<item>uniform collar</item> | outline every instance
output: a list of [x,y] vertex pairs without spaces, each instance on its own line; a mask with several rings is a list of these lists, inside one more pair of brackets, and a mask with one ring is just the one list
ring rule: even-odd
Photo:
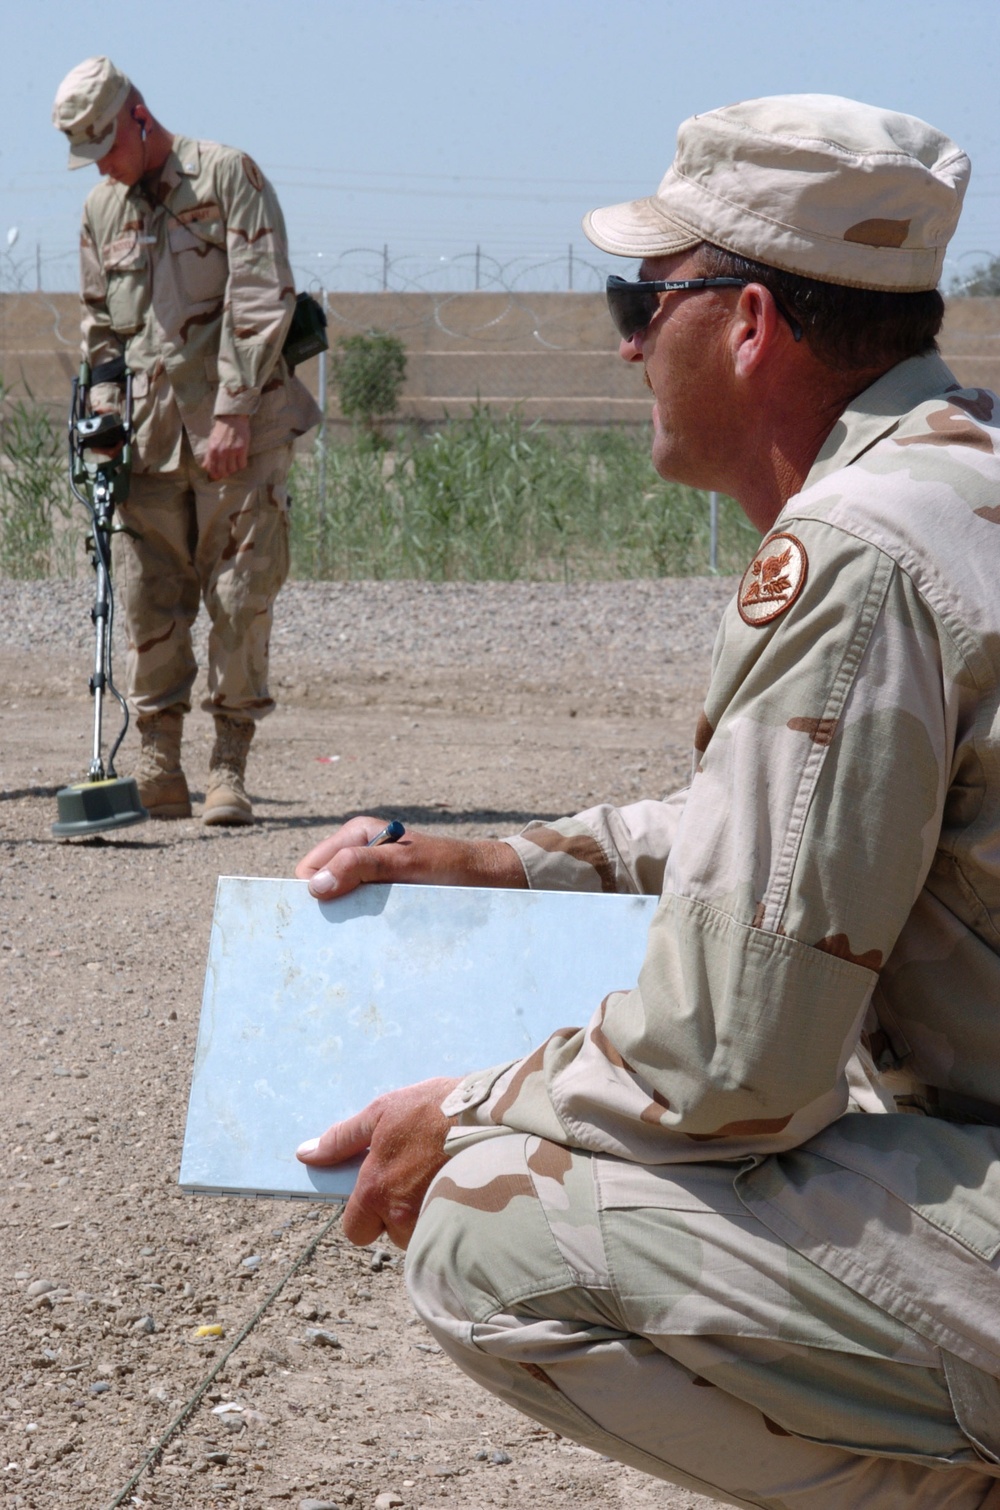
[[892,368],[854,399],[841,414],[815,460],[802,486],[802,492],[832,473],[851,464],[885,436],[893,431],[908,412],[945,391],[960,386],[950,369],[937,353],[908,359]]
[[200,143],[196,140],[175,135],[171,152],[162,168],[159,181],[162,189],[169,192],[174,190],[183,178],[195,178],[200,171]]

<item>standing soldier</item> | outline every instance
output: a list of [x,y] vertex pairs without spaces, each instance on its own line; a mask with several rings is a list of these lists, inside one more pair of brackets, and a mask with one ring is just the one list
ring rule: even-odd
[[71,70],[57,91],[52,118],[70,141],[70,169],[96,164],[102,177],[85,202],[81,238],[83,355],[92,367],[94,408],[117,409],[125,366],[134,374],[136,463],[115,549],[127,626],[127,684],[142,740],[137,774],[141,800],[154,818],[189,817],[192,807],[181,763],[181,735],[197,670],[190,635],[202,595],[211,620],[206,710],[213,712],[216,731],[202,820],[206,824],[248,824],[254,820],[244,785],[246,760],[257,722],[274,707],[266,682],[273,604],[289,567],[287,478],[293,440],[319,421],[319,409],[281,356],[296,299],[282,214],[273,189],[252,159],[231,148],[171,134],[155,119],[129,79],[107,57],[94,57]]

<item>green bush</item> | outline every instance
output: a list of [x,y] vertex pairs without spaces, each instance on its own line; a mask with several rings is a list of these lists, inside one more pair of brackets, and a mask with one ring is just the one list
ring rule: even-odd
[[406,371],[406,353],[402,341],[390,333],[372,330],[347,337],[337,345],[332,355],[332,381],[337,393],[342,414],[347,418],[359,420],[370,436],[379,437],[381,422],[396,414]]
[[29,389],[25,398],[13,399],[9,391],[0,385],[0,574],[25,580],[55,573],[72,575],[75,541],[68,532],[58,529],[58,522],[69,517],[71,506],[62,435],[46,409],[35,401]]
[[[516,413],[498,417],[483,406],[466,421],[449,421],[428,434],[400,430],[388,451],[375,450],[361,438],[328,446],[325,458],[325,505],[320,496],[320,470],[314,457],[298,457],[291,482],[293,572],[300,577],[348,579],[493,580],[578,580],[707,574],[709,570],[709,510],[707,494],[663,482],[652,469],[648,433],[622,430],[572,431],[526,423]],[[760,538],[734,502],[720,498],[719,571],[741,573]]]

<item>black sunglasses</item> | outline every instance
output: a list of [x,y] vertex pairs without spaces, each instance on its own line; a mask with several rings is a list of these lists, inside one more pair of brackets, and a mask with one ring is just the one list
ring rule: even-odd
[[[606,285],[607,301],[613,322],[623,340],[628,341],[648,327],[659,309],[659,294],[663,292],[685,290],[699,291],[704,289],[720,287],[747,287],[751,280],[729,277],[706,277],[683,280],[628,281],[616,275],[609,275]],[[801,327],[775,298],[775,304],[779,312],[789,325],[795,341],[800,341],[803,333]]]

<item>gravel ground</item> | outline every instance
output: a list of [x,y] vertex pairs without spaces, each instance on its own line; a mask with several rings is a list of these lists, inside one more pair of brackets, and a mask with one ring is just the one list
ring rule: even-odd
[[[552,678],[571,681],[585,667],[587,679],[643,681],[664,686],[684,677],[692,657],[702,661],[712,642],[721,612],[735,589],[735,578],[562,584],[537,583],[292,582],[277,599],[271,659],[280,672],[298,663],[317,673],[340,674],[348,657],[357,671],[418,674],[495,671],[507,681],[536,685]],[[89,653],[93,643],[89,614],[93,585],[82,575],[75,582],[15,582],[0,577],[0,650],[29,656]],[[203,614],[199,622],[203,643],[206,623]]]
[[[324,1207],[182,1197],[175,1184],[214,889],[218,874],[284,875],[315,840],[354,811],[368,811],[453,834],[507,833],[532,816],[661,793],[683,780],[717,619],[735,584],[713,580],[586,584],[289,584],[278,601],[271,680],[280,705],[255,742],[249,781],[260,822],[251,830],[203,830],[195,819],[66,844],[51,839],[57,787],[85,772],[91,741],[89,580],[0,585],[0,853],[0,974],[5,1047],[0,1184],[0,1474],[9,1506],[108,1510],[141,1462],[314,1236],[320,1244],[232,1354],[184,1425],[122,1503],[163,1506],[445,1506],[455,1510],[514,1505],[709,1510],[712,1501],[661,1486],[546,1432],[476,1390],[442,1357],[411,1314],[394,1253],[349,1248]],[[185,766],[199,800],[212,729],[199,710],[188,721]],[[129,771],[137,743],[130,731],[118,767]],[[335,1335],[336,1345],[308,1340],[316,1328]],[[222,1327],[222,1338],[195,1335],[205,1323]]]

